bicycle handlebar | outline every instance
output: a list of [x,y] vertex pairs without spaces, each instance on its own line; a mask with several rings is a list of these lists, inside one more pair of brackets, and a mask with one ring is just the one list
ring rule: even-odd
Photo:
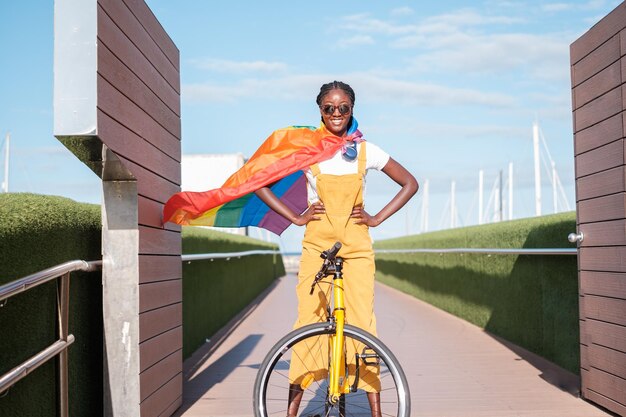
[[342,246],[341,242],[336,242],[330,249],[323,251],[319,256],[324,259],[322,266],[316,275],[311,287],[310,291],[310,295],[312,295],[314,291],[315,285],[326,275],[330,265],[334,263],[337,254]]
[[331,248],[321,253],[320,257],[328,261],[332,261],[335,257],[342,246],[341,242],[336,242]]

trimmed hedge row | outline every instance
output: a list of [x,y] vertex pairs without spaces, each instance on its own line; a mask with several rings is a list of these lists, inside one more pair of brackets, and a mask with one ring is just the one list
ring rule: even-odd
[[[64,262],[76,259],[93,260],[100,259],[101,214],[99,205],[80,204],[66,198],[22,193],[0,194],[0,285]],[[69,330],[76,338],[69,350],[70,415],[75,416],[102,416],[102,389],[102,297],[100,272],[73,272],[71,276]],[[0,374],[3,374],[57,340],[56,331],[56,282],[50,282],[9,299],[0,312]],[[0,400],[0,416],[45,416],[56,415],[56,360],[51,360],[12,387]]]
[[[377,279],[477,325],[492,333],[540,355],[574,373],[579,373],[579,330],[577,261],[576,256],[459,254],[377,254]],[[575,212],[442,231],[376,242],[376,249],[419,248],[553,248],[574,247],[567,242],[567,234],[576,230]]]
[[[194,261],[183,263],[183,357],[187,358],[211,336],[250,303],[255,297],[272,283],[274,279],[285,274],[281,256],[262,256],[254,255],[230,260],[222,259]],[[223,252],[238,252],[259,249],[278,250],[276,245],[242,236],[228,234],[212,230],[192,227],[183,227],[183,254]]]

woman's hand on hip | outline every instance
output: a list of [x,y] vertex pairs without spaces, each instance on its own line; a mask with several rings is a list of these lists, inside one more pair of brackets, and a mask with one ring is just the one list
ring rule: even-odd
[[323,203],[319,202],[313,203],[301,214],[292,222],[298,226],[302,226],[307,224],[311,221],[316,221],[320,220],[319,214],[320,215],[325,213],[325,209]]
[[380,223],[375,216],[372,216],[366,212],[362,205],[358,205],[353,207],[352,212],[350,217],[356,219],[355,224],[364,224],[370,227],[374,227],[379,225]]

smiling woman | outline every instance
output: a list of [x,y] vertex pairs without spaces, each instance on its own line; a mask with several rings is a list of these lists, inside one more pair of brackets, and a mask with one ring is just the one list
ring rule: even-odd
[[[296,292],[298,299],[298,315],[294,329],[326,320],[325,309],[320,307],[320,300],[328,299],[330,294],[322,294],[318,297],[310,297],[309,290],[319,267],[321,252],[338,241],[343,245],[338,253],[344,260],[344,274],[347,278],[344,282],[345,304],[348,318],[346,322],[376,335],[376,321],[373,309],[375,264],[369,228],[377,226],[403,206],[417,192],[418,184],[414,177],[401,165],[375,145],[365,143],[360,132],[352,127],[357,124],[353,116],[355,93],[349,85],[339,81],[322,85],[316,100],[320,110],[322,129],[333,135],[344,139],[344,147],[329,159],[311,165],[304,170],[307,180],[309,206],[303,213],[296,213],[275,196],[270,188],[264,187],[256,191],[256,195],[273,210],[296,225],[306,226]],[[382,210],[373,216],[364,210],[364,184],[366,172],[370,169],[380,170],[400,186],[400,190]],[[319,363],[320,357],[299,352],[298,357],[304,360],[291,362],[289,376],[288,417],[297,415],[304,392],[311,379],[324,378],[325,375],[312,375],[307,369],[315,369],[315,363]],[[370,373],[370,378],[360,378],[359,389],[366,390],[372,417],[381,416],[380,391],[380,381]],[[348,351],[346,355],[347,361],[354,366],[360,366],[353,363],[355,352]],[[361,375],[369,374],[364,370]]]

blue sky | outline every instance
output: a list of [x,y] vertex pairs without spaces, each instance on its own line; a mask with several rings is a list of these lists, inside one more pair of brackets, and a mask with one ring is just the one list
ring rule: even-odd
[[[218,2],[151,0],[146,1],[181,51],[183,153],[242,153],[248,157],[271,131],[289,125],[316,125],[320,117],[314,100],[321,84],[336,79],[350,83],[356,91],[355,114],[367,139],[382,147],[430,187],[429,230],[449,227],[450,182],[455,181],[459,226],[477,223],[478,170],[485,171],[485,203],[498,172],[514,164],[514,218],[534,215],[532,124],[537,119],[557,168],[571,208],[574,204],[572,131],[570,99],[569,45],[620,2],[604,0],[558,2],[493,0],[424,2],[393,0],[384,2],[347,0],[339,2],[249,1]],[[87,202],[100,202],[99,180],[52,136],[53,1],[26,0],[18,2],[6,1],[0,3],[2,55],[0,70],[0,140],[4,146],[5,133],[11,131],[10,190],[60,195]],[[372,233],[376,239],[419,232],[422,200],[419,194],[404,210]],[[368,208],[376,212],[397,188],[383,174],[368,175]],[[552,212],[551,190],[544,170],[543,212]],[[291,249],[299,232],[289,232],[283,243]]]

